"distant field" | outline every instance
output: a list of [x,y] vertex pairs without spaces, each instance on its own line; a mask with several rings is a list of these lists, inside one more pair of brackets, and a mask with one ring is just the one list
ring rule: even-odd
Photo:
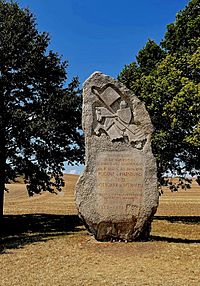
[[80,223],[77,217],[77,212],[74,201],[74,186],[79,176],[73,175],[65,175],[66,186],[59,195],[46,193],[29,198],[23,184],[9,184],[10,191],[5,197],[5,218],[7,230],[1,240],[0,248],[1,252],[0,259],[1,266],[0,279],[0,286],[52,286],[114,286],[127,286],[142,285],[158,286],[162,285],[171,286],[200,285],[200,187],[194,183],[191,190],[174,193],[166,190],[160,199],[160,204],[152,225],[151,240],[147,242],[127,243],[101,243],[94,240]]
[[[78,175],[64,175],[64,179],[66,183],[62,191],[58,195],[52,194],[45,192],[40,195],[36,195],[32,197],[28,196],[25,185],[20,183],[10,184],[7,186],[11,192],[5,194],[5,214],[26,214],[35,213],[58,214],[77,214],[77,212],[74,200],[74,189],[76,182],[78,178]],[[173,193],[167,189],[164,190],[164,194],[160,198],[160,202],[158,210],[156,215],[161,216],[200,216],[200,186],[195,182],[193,182],[192,189],[185,191],[186,190],[181,190],[175,193]]]
[[28,214],[35,213],[58,214],[64,214],[62,215],[71,214],[77,214],[77,213],[74,201],[74,187],[78,178],[78,175],[63,175],[66,182],[65,186],[62,191],[57,195],[45,192],[40,195],[34,195],[33,197],[29,197],[25,185],[18,183],[6,185],[10,192],[5,194],[5,214]]
[[159,207],[157,213],[157,215],[166,216],[200,216],[200,186],[194,181],[193,180],[192,188],[187,190],[178,190],[180,191],[174,193],[170,191],[171,190],[165,188],[164,190],[164,194],[160,197],[160,202]]

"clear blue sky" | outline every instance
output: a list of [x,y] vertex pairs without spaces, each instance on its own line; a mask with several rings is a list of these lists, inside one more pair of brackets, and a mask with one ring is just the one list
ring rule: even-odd
[[[62,55],[64,59],[69,61],[68,74],[69,80],[74,76],[78,76],[81,83],[94,71],[100,71],[113,77],[117,77],[124,65],[132,62],[140,49],[145,45],[149,37],[159,43],[164,36],[166,29],[166,25],[174,21],[177,12],[183,9],[189,1],[185,0],[120,0],[56,0],[17,0],[21,7],[28,7],[36,17],[39,31],[48,31],[51,37],[51,43],[50,48]],[[67,172],[75,170],[79,172],[82,168],[76,168],[67,168]]]

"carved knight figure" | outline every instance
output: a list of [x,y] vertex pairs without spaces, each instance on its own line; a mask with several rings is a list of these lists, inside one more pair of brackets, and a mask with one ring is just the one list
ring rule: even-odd
[[131,122],[133,115],[130,107],[127,107],[127,104],[123,99],[120,103],[120,109],[118,109],[116,113],[112,112],[112,110],[108,107],[110,109],[108,109],[104,107],[96,107],[96,114],[98,123],[94,131],[98,136],[100,133],[100,129],[104,130],[110,138],[112,141],[118,139],[122,139],[126,136],[129,140],[129,142],[144,141],[145,137],[144,133],[135,124],[131,124]]

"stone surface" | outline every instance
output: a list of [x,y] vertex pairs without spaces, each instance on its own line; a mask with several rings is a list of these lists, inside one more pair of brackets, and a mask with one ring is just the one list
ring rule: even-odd
[[155,159],[152,153],[150,140],[153,129],[148,113],[145,108],[144,104],[129,90],[119,82],[110,77],[98,72],[94,72],[84,84],[83,97],[83,112],[82,119],[85,136],[86,158],[85,170],[78,180],[76,187],[76,202],[79,214],[89,231],[94,235],[96,239],[104,241],[111,240],[133,241],[148,238],[152,219],[157,209],[159,196],[157,188],[156,165]]

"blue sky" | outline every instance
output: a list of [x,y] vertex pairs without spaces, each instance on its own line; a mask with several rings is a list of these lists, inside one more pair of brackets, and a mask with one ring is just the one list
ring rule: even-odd
[[[81,84],[89,75],[95,71],[100,71],[113,77],[117,77],[124,65],[132,62],[140,49],[145,45],[149,37],[159,43],[164,36],[167,24],[174,22],[176,13],[181,10],[190,2],[186,0],[125,0],[121,1],[117,0],[44,0],[18,0],[20,7],[28,7],[36,17],[39,32],[45,31],[49,32],[51,39],[50,47],[69,62],[68,73],[69,80],[74,76],[78,76]],[[80,172],[83,167],[67,168],[67,172]]]

